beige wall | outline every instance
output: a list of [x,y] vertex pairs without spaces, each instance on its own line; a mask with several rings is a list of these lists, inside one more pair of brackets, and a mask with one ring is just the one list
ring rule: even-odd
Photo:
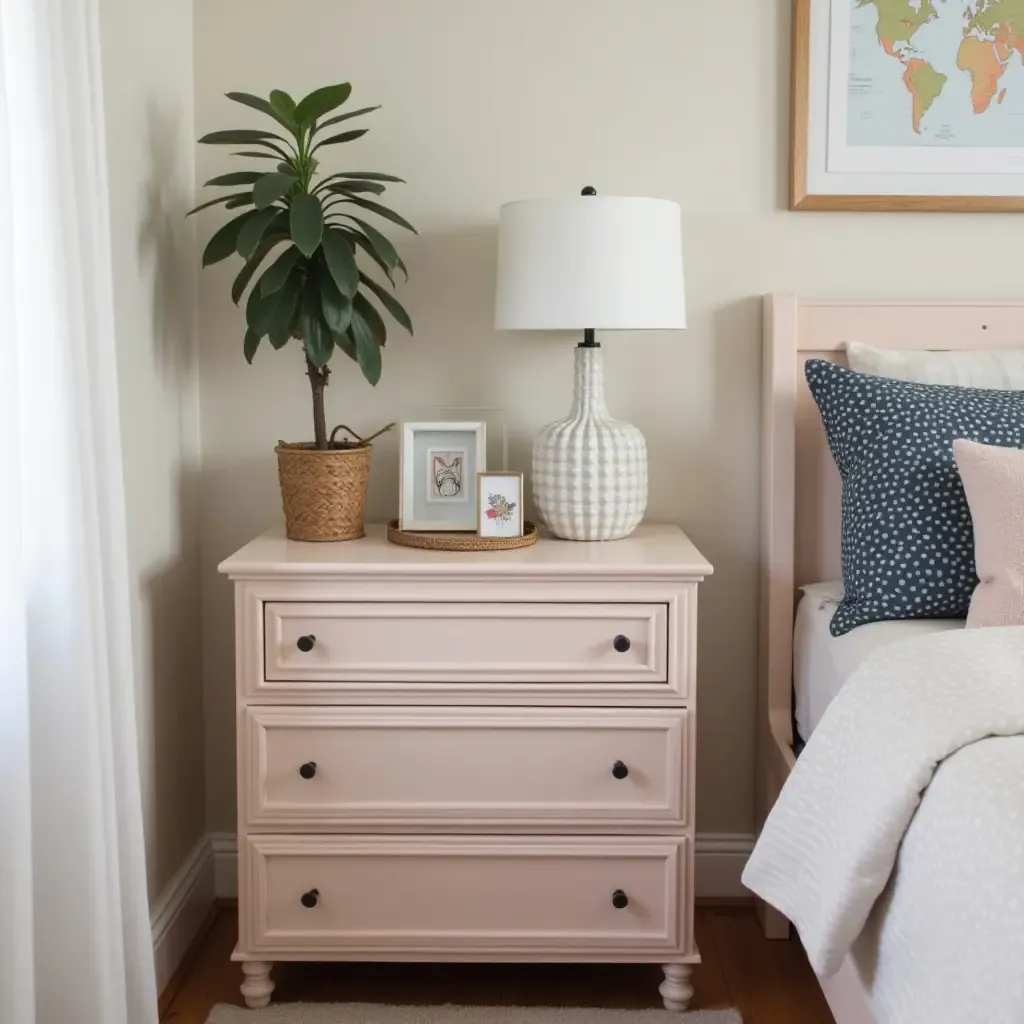
[[[355,105],[383,104],[366,139],[333,153],[331,160],[401,174],[410,184],[394,191],[394,204],[421,228],[421,238],[401,241],[413,278],[402,294],[417,326],[417,338],[388,344],[382,384],[373,392],[347,363],[339,363],[328,397],[330,419],[368,430],[428,403],[495,405],[509,410],[514,467],[529,470],[529,438],[542,424],[564,414],[570,401],[572,350],[570,342],[496,335],[491,327],[496,215],[503,200],[572,193],[591,183],[603,192],[675,198],[683,206],[691,327],[684,335],[606,338],[610,408],[646,431],[651,455],[650,518],[682,523],[717,568],[701,595],[699,827],[703,831],[747,833],[753,828],[760,323],[760,294],[783,289],[821,297],[1019,297],[1020,230],[1010,217],[794,214],[784,210],[789,0],[516,0],[346,0],[339,2],[248,0],[205,0],[196,10],[197,131],[257,122],[222,97],[227,89],[300,92],[331,81],[352,80]],[[280,516],[272,448],[277,438],[304,439],[310,435],[308,400],[297,350],[261,351],[250,369],[241,355],[242,317],[227,298],[231,271],[220,267],[203,273],[200,294],[202,379],[205,671],[210,826],[229,829],[234,819],[231,588],[215,574],[216,562]],[[395,512],[398,477],[393,439],[380,446],[372,483],[371,514],[380,519]],[[200,181],[229,165],[224,149],[199,154]],[[216,217],[201,226],[204,240]]]
[[130,566],[132,571],[133,632],[150,900],[155,900],[205,830],[199,591],[198,472],[199,448],[198,368],[195,353],[194,237],[182,218],[191,198],[195,171],[192,78],[192,0],[101,0],[104,94],[108,141],[117,336]]

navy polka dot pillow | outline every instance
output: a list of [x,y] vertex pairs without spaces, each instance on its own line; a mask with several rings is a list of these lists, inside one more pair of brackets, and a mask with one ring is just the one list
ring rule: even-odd
[[1024,392],[980,390],[900,381],[851,371],[823,360],[809,360],[804,367],[807,382],[820,412],[830,448],[843,481],[842,520],[842,561],[845,595],[831,622],[831,633],[838,637],[863,624],[882,620],[966,617],[976,580],[972,519],[952,451],[953,440],[963,438],[991,445],[1024,448]]

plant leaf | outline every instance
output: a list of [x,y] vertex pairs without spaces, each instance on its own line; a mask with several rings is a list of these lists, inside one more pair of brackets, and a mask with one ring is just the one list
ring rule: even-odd
[[277,235],[272,238],[265,236],[253,254],[247,261],[235,279],[231,291],[232,300],[237,305],[243,293],[259,266],[269,253],[281,240],[281,236]]
[[404,179],[387,174],[376,172],[356,171],[358,172],[343,172],[338,176],[352,179],[377,181],[401,183],[405,183]]
[[273,153],[253,151],[237,151],[231,154],[233,156],[239,156],[260,159],[279,159],[278,153]]
[[347,190],[354,185],[360,189],[364,188],[380,194],[385,190],[386,186],[380,183],[374,182],[350,180],[345,173],[334,173],[320,179],[315,187],[314,192],[320,192],[326,189],[331,185],[344,185]]
[[317,124],[316,130],[320,131],[328,127],[342,122],[374,111],[380,109],[380,105],[376,105],[360,109],[333,117]]
[[227,98],[268,115],[286,128],[290,127],[286,119],[279,115],[273,106],[264,99],[250,94],[239,92],[226,92]]
[[210,266],[227,258],[235,252],[239,233],[251,217],[256,215],[255,211],[249,210],[227,222],[212,236],[204,250],[202,261],[203,267]]
[[402,305],[379,284],[367,275],[360,273],[362,283],[371,290],[390,314],[410,335],[414,335],[413,325],[407,312]]
[[353,307],[352,321],[349,328],[348,335],[354,343],[356,350],[358,363],[365,378],[371,385],[376,386],[380,379],[382,366],[381,351],[370,327],[359,312]]
[[263,130],[247,129],[234,129],[213,132],[201,137],[198,141],[202,144],[230,144],[263,143],[270,139],[286,142],[284,138],[275,133]]
[[[353,204],[370,211],[418,235],[417,230],[406,220],[398,214],[386,207],[371,200],[354,196],[346,196],[344,202]],[[339,186],[331,186],[332,192]]]
[[345,103],[351,94],[352,86],[348,83],[344,83],[320,88],[309,94],[297,104],[294,117],[296,122],[302,126],[311,125],[314,121]]
[[263,299],[260,314],[266,316],[265,321],[268,333],[272,338],[287,334],[295,316],[301,292],[301,275],[294,271],[284,286]]
[[353,361],[358,362],[358,358],[355,345],[348,334],[334,334],[333,338],[335,345],[343,351]]
[[236,249],[239,254],[247,259],[253,255],[265,233],[273,221],[282,212],[275,207],[252,212],[250,218],[240,229],[236,242]]
[[383,272],[394,285],[392,272],[376,252],[366,237],[360,233],[352,229],[344,228],[342,233],[366,253]]
[[324,319],[331,331],[336,335],[343,335],[348,328],[351,320],[352,304],[339,290],[326,266],[321,266],[318,278],[321,295],[321,306]]
[[346,194],[365,193],[371,193],[377,195],[382,195],[385,191],[385,186],[379,183],[364,181],[361,182],[355,181],[344,183],[337,183],[333,191]]
[[350,300],[358,291],[358,268],[352,248],[343,233],[336,229],[329,229],[324,234],[322,244],[327,266],[341,294]]
[[270,206],[279,199],[283,198],[294,186],[297,182],[297,178],[291,174],[278,171],[262,175],[253,187],[253,200],[257,209],[264,209]]
[[291,236],[295,244],[305,256],[311,257],[320,245],[324,227],[322,206],[316,197],[306,192],[299,192],[293,198],[290,211],[290,226]]
[[258,171],[244,170],[230,173],[213,178],[204,183],[204,187],[211,186],[225,186],[232,185],[253,184],[263,175]]
[[369,327],[377,343],[382,347],[386,346],[387,336],[387,330],[386,325],[379,313],[361,292],[352,299],[353,313],[360,315]]
[[270,92],[269,98],[272,109],[291,127],[296,126],[296,104],[293,98],[286,92],[275,89]]
[[238,199],[248,199],[252,193],[235,193],[230,195],[224,195],[209,201],[205,202],[189,211],[186,215],[187,217],[202,210],[221,203],[228,203]]
[[244,354],[247,361],[251,366],[255,354],[260,344],[260,336],[256,334],[251,330],[247,330],[244,339]]
[[388,268],[388,276],[391,277],[391,272],[399,265],[401,261],[396,249],[389,239],[371,224],[357,217],[345,214],[347,217],[359,226],[374,249]]
[[314,153],[321,148],[326,146],[350,142],[362,137],[370,130],[368,129],[354,129],[328,138],[319,142],[312,148],[311,153]]
[[311,276],[306,282],[303,292],[300,313],[300,321],[303,341],[308,357],[314,366],[321,367],[329,362],[333,349],[334,342],[329,329],[323,320],[320,304],[320,294],[315,280]]
[[252,192],[240,194],[230,199],[225,205],[225,209],[229,210],[252,204]]
[[282,288],[301,254],[297,248],[291,246],[279,256],[262,277],[260,283],[261,293],[266,296],[271,294]]

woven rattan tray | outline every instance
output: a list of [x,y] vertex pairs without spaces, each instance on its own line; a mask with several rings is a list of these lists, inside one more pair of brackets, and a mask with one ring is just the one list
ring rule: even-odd
[[498,538],[481,537],[475,534],[454,532],[414,532],[404,531],[399,528],[398,520],[392,520],[387,526],[387,537],[390,542],[407,547],[431,550],[472,552],[510,550],[533,546],[538,538],[537,526],[529,521],[524,524],[524,535],[520,537]]

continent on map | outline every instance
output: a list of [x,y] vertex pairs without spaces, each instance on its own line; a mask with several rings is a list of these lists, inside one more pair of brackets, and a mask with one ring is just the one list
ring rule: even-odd
[[932,0],[921,0],[916,5],[907,0],[857,0],[857,7],[875,6],[878,13],[877,33],[880,43],[888,54],[902,60],[903,56],[900,50],[908,46],[914,34],[925,24],[938,16]]
[[968,9],[965,37],[972,33],[994,37],[1001,61],[1008,60],[1011,49],[1017,49],[1024,58],[1024,0],[977,0],[974,10]]
[[1006,63],[999,59],[995,42],[970,35],[963,40],[958,53],[957,64],[958,69],[970,72],[972,82],[971,97],[975,113],[980,114],[987,111],[999,88],[999,82],[1006,70]]
[[924,116],[941,94],[948,78],[934,69],[930,63],[914,53],[911,40],[921,27],[939,16],[931,0],[920,0],[915,7],[909,0],[857,0],[857,7],[874,5],[878,13],[876,32],[884,51],[902,62],[906,69],[902,80],[913,98],[913,130],[921,135],[921,123]]
[[947,81],[947,76],[938,72],[925,60],[918,58],[911,58],[906,61],[906,71],[904,75],[904,83],[913,96],[913,130],[920,135],[922,119],[935,101],[940,96]]
[[[968,8],[967,21],[963,40],[957,56],[957,67],[970,73],[972,81],[971,97],[975,113],[982,114],[988,110],[999,89],[1000,81],[1007,68],[1009,60],[1016,48],[1024,59],[1024,0],[978,0],[974,10]],[[1004,89],[999,100],[1000,105],[1006,97]]]

